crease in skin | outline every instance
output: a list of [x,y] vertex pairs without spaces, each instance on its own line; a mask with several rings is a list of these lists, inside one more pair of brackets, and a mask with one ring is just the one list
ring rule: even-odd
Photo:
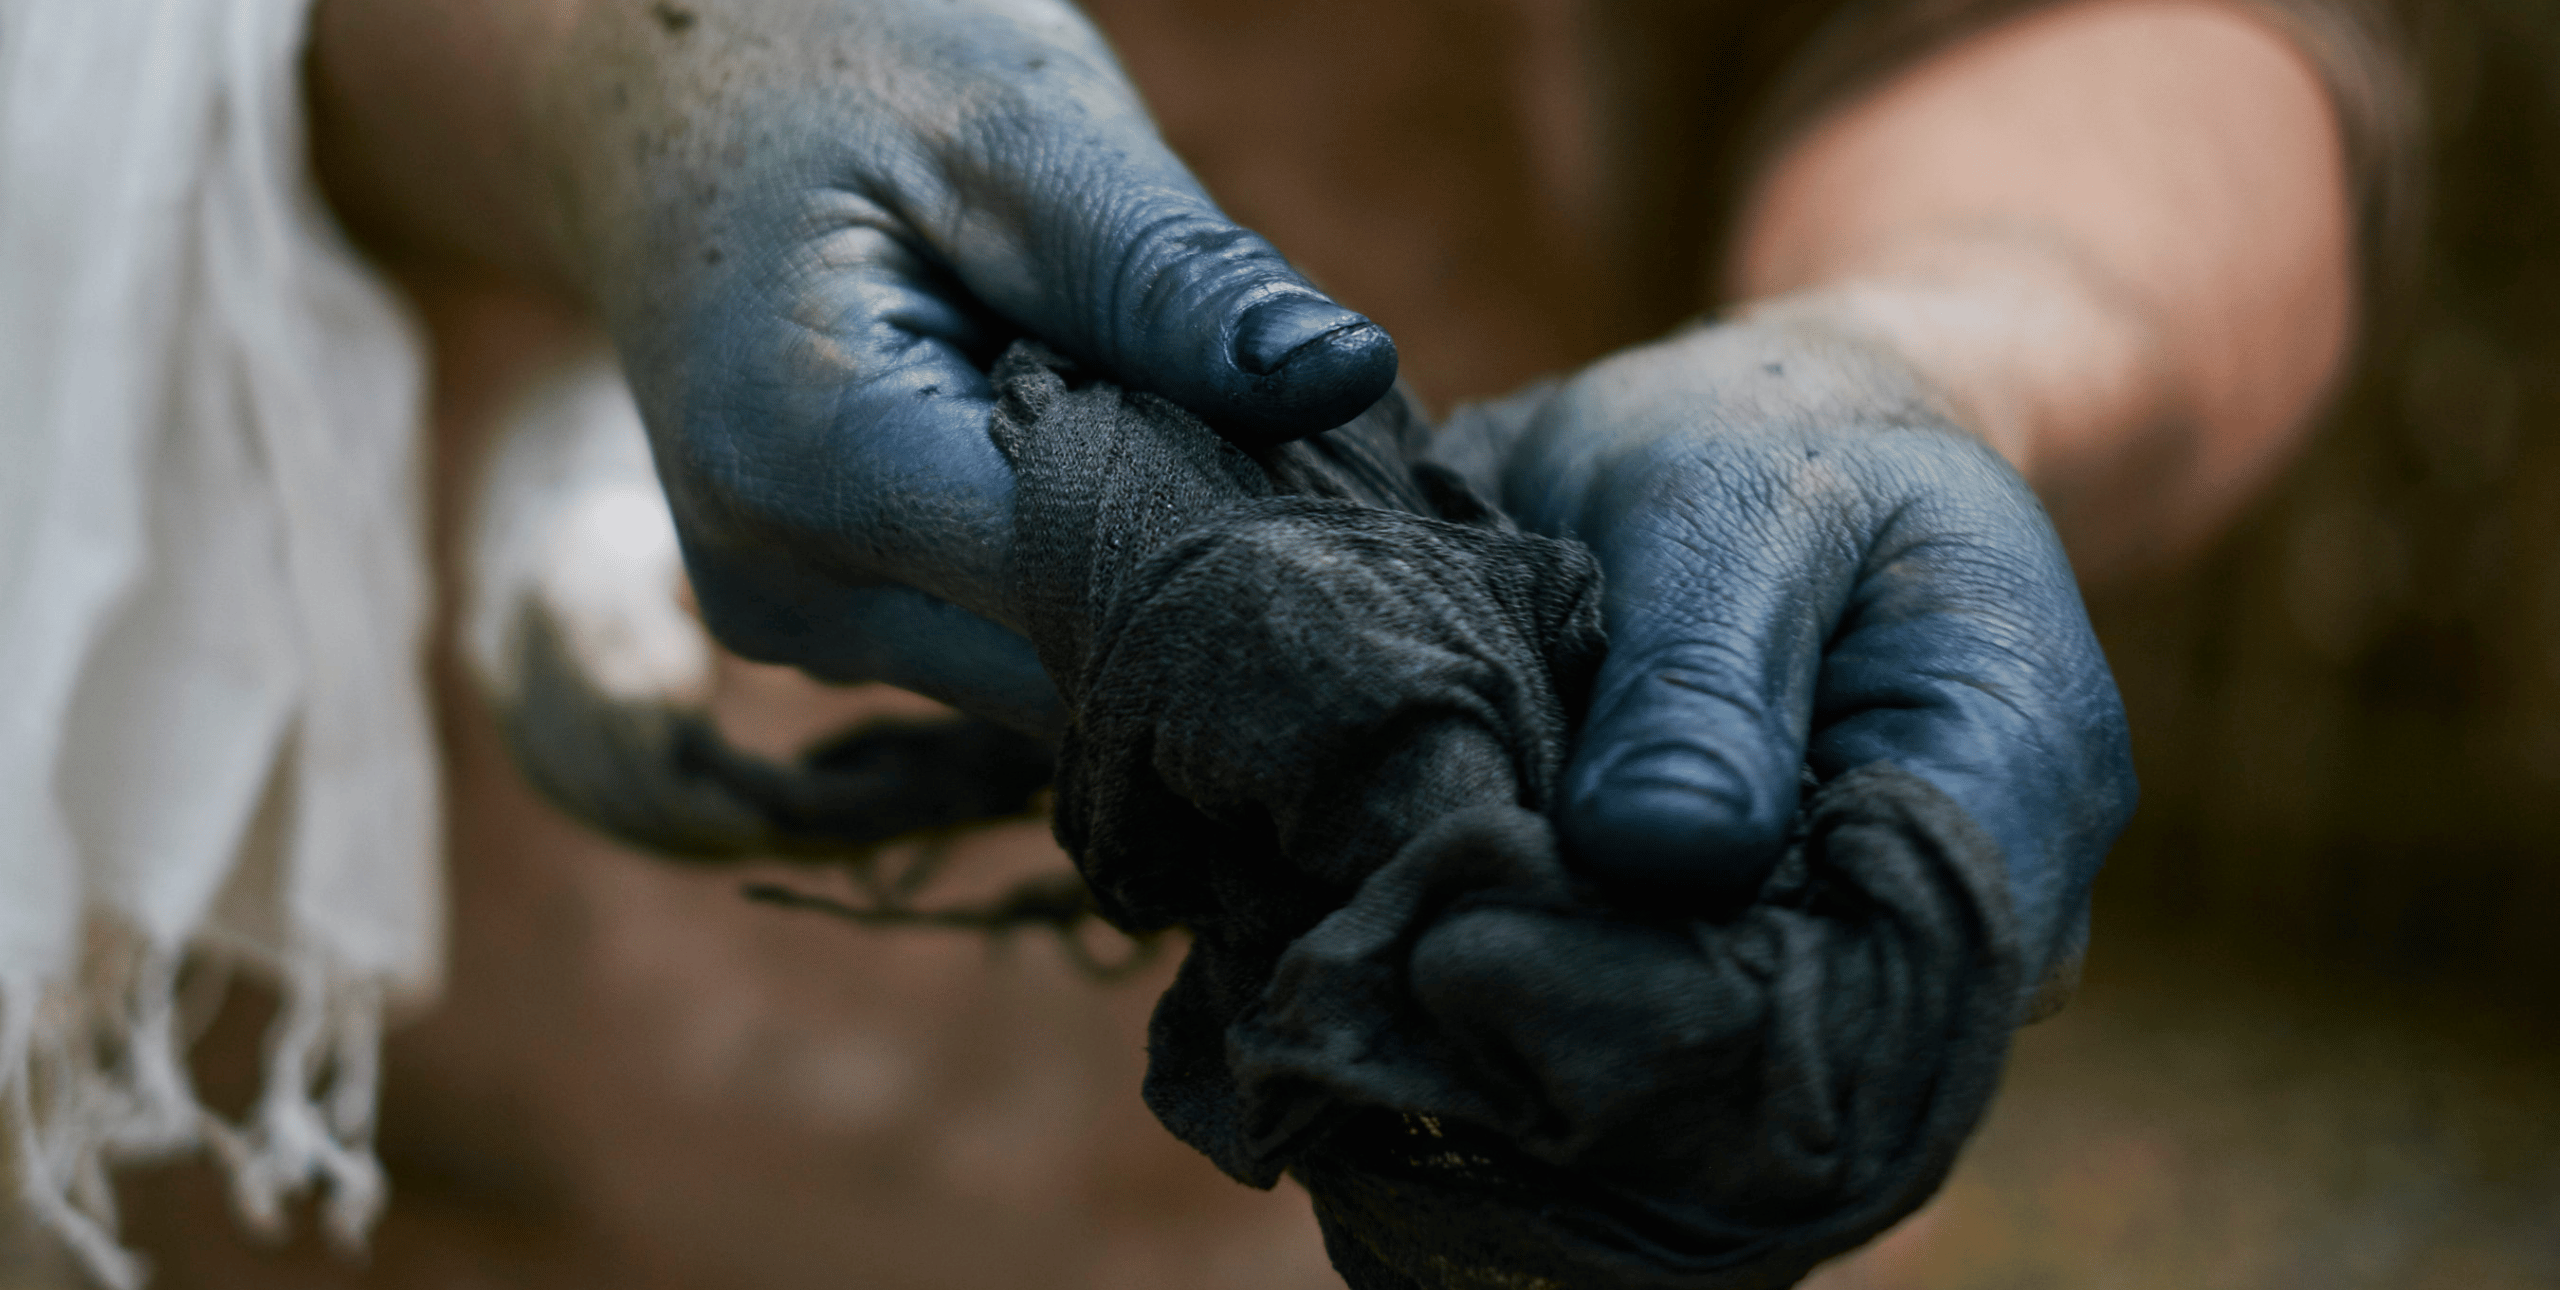
[[1652,674],[1658,681],[1708,697],[1743,706],[1740,700],[1734,696],[1695,680],[1674,669],[1661,669]]
[[[1122,227],[1118,258],[1104,270],[1093,273],[1086,289],[1098,297],[1089,307],[1096,325],[1088,344],[1113,346],[1129,319],[1138,319],[1149,325],[1171,302],[1164,298],[1208,285],[1212,294],[1224,295],[1214,284],[1219,275],[1201,274],[1199,282],[1173,272],[1172,267],[1193,261],[1166,254],[1183,241],[1175,229],[1198,229],[1222,233],[1231,262],[1233,248],[1245,240],[1241,230],[1230,230],[1204,210],[1189,209],[1187,200],[1131,227]],[[1235,320],[1231,309],[1219,314],[1218,352],[1226,351]],[[1125,362],[1127,356],[1117,353],[1097,354],[1106,361]],[[1133,193],[1126,200],[1126,205],[1143,207],[1146,203]],[[1196,244],[1179,246],[1184,253],[1207,249]]]

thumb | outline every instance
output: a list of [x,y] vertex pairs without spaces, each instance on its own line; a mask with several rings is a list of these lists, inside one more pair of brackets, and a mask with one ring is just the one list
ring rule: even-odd
[[1572,512],[1571,533],[1589,545],[1605,571],[1604,614],[1610,645],[1562,785],[1556,820],[1569,853],[1585,873],[1622,893],[1718,918],[1750,904],[1779,859],[1798,810],[1823,645],[1846,600],[1859,563],[1852,498],[1812,506],[1787,471],[1805,455],[1788,440],[1755,436],[1684,436],[1631,448],[1568,417],[1541,423],[1538,462],[1551,480],[1589,482],[1560,489]]
[[1653,551],[1599,551],[1613,581],[1606,595],[1612,649],[1597,679],[1587,726],[1568,767],[1557,820],[1568,848],[1584,871],[1619,891],[1718,916],[1749,904],[1778,859],[1798,806],[1816,665],[1836,577],[1816,561],[1776,559],[1766,568],[1718,570],[1721,576],[1699,580]]
[[967,288],[994,309],[1056,348],[1123,383],[1170,398],[1244,443],[1269,443],[1319,432],[1348,421],[1387,393],[1396,377],[1396,347],[1381,327],[1316,290],[1267,240],[1229,220],[1163,143],[1115,69],[1057,57],[1029,74],[1034,83],[1000,109],[1007,119],[965,132],[943,171],[953,187],[940,228],[927,228]]

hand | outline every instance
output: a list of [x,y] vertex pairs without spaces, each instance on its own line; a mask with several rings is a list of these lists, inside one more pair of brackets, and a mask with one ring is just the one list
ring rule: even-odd
[[1012,333],[1027,331],[1114,379],[1180,401],[1231,434],[1277,440],[1345,422],[1391,386],[1395,351],[1381,329],[1316,293],[1264,240],[1230,223],[1165,147],[1100,37],[1060,0],[806,0],[784,5],[663,0],[597,6],[565,42],[544,94],[572,269],[605,313],[647,422],[705,621],[732,650],[836,679],[882,679],[1027,727],[1056,721],[1055,698],[1000,601],[1012,478],[986,435],[990,391],[982,370]]
[[1611,645],[1567,776],[1559,828],[1577,864],[1608,886],[1714,913],[1747,904],[1777,859],[1795,817],[1803,774],[1826,779],[1870,762],[1891,760],[1948,793],[2004,848],[2033,978],[2067,963],[2084,933],[2089,884],[2136,799],[2124,715],[2065,558],[2038,502],[2004,460],[1947,421],[1909,371],[1876,349],[1807,324],[1764,321],[1701,329],[1608,359],[1568,381],[1460,418],[1447,450],[1531,528],[1589,543],[1608,577],[1603,611]]

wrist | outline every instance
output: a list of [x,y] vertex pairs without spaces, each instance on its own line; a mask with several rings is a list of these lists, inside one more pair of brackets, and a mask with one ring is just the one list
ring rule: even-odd
[[1902,451],[1871,440],[1918,435],[1961,441],[1971,454],[1982,450],[1954,417],[1944,396],[1901,353],[1822,311],[1791,308],[1699,325],[1596,362],[1524,410],[1500,409],[1463,418],[1454,449],[1462,458],[1492,463],[1502,502],[1534,530],[1563,535],[1606,526],[1627,498],[1650,494],[1703,455],[1722,463],[1709,472],[1737,471],[1754,479],[1797,481],[1787,489],[1805,496],[1856,488],[1882,458]]
[[1794,440],[1813,434],[1891,427],[1963,428],[1957,408],[1907,355],[1840,310],[1807,299],[1690,327],[1657,341],[1620,352],[1584,370],[1563,391],[1577,433],[1631,444],[1664,435],[1704,434]]
[[1827,282],[1753,304],[1741,316],[1754,322],[1821,331],[1893,356],[1958,425],[2000,453],[2041,493],[2089,474],[2093,462],[2118,456],[2123,445],[2163,431],[2177,422],[2179,403],[2160,335],[2143,309],[2055,249],[2004,241],[1950,245],[1913,263]]

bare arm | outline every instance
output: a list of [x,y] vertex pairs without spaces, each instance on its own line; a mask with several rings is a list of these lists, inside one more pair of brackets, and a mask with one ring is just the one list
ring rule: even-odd
[[315,167],[336,212],[371,248],[415,271],[498,275],[572,296],[582,294],[561,245],[566,222],[556,208],[561,160],[541,125],[540,101],[571,34],[593,6],[592,0],[317,0],[306,73]]
[[1734,289],[1761,312],[1816,316],[1893,348],[1944,394],[1959,421],[1992,444],[2047,498],[2085,573],[2170,558],[2201,542],[2288,457],[2348,350],[2354,315],[2353,237],[2337,118],[2316,71],[2286,38],[2241,7],[2209,0],[2082,0],[2013,21],[1956,44],[1819,122],[1780,156],[1758,188],[1727,269]]

